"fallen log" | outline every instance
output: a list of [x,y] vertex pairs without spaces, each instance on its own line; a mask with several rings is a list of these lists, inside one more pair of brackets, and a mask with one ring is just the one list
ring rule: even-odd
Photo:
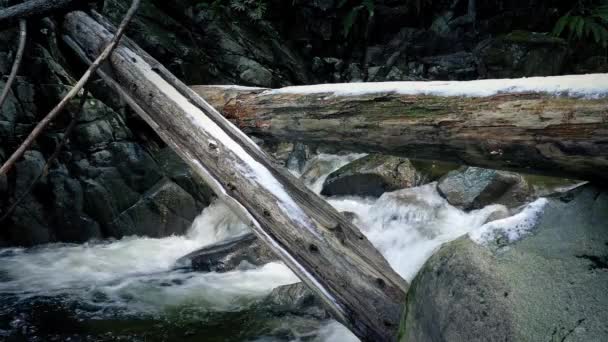
[[20,19],[37,18],[42,18],[54,14],[65,12],[79,8],[83,8],[89,4],[93,0],[31,0],[6,8],[0,10],[0,29],[4,29],[16,25]]
[[362,84],[345,84],[293,87],[274,90],[228,86],[193,86],[192,88],[244,131],[262,138],[328,144],[356,151],[385,153],[416,159],[437,160],[490,168],[567,177],[606,183],[608,178],[608,74],[503,80],[485,80],[465,82],[397,82]]
[[[244,134],[131,41],[123,39],[110,59],[115,81],[99,69],[98,73],[165,140],[242,220],[249,225],[257,236],[265,243],[322,299],[331,314],[364,341],[392,341],[396,339],[407,283],[393,271],[388,263],[358,229],[286,171],[276,165]],[[63,28],[77,53],[89,61],[112,35],[113,28],[101,18],[94,19],[83,12],[72,12],[65,17]]]

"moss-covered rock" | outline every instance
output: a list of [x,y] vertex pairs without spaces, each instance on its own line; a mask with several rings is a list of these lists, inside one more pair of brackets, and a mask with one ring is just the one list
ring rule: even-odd
[[418,185],[419,176],[409,160],[404,158],[382,155],[370,155],[356,160],[330,174],[324,182],[321,194],[327,196],[340,196],[349,195],[378,197],[385,192],[406,188]]
[[478,61],[478,73],[483,78],[509,78],[558,75],[562,72],[565,64],[568,48],[567,44],[563,39],[554,37],[547,34],[523,31],[515,31],[508,34],[480,42],[475,49],[475,54]]
[[508,207],[513,208],[521,205],[527,202],[533,195],[533,189],[526,181],[523,176],[515,173],[474,167],[463,167],[457,170],[451,171],[441,178],[437,185],[437,189],[442,196],[451,204],[465,210],[478,209],[490,204],[502,204]]
[[549,199],[533,232],[521,240],[508,245],[492,241],[479,245],[465,237],[446,244],[427,261],[412,283],[408,297],[406,315],[401,327],[402,341],[603,341],[608,333],[605,323],[608,319],[608,256],[608,193],[591,186],[585,186]]

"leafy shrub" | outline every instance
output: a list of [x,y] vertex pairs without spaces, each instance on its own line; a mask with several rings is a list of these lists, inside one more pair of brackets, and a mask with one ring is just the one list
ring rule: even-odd
[[584,40],[592,37],[597,44],[601,44],[604,48],[608,47],[608,1],[603,0],[601,1],[580,1],[569,11],[556,22],[553,31],[553,35],[558,37],[567,32],[569,39]]

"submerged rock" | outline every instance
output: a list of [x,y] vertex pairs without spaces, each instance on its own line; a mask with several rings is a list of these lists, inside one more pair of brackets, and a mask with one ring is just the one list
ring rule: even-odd
[[418,179],[418,175],[415,169],[408,159],[398,157],[381,155],[369,155],[352,162],[330,174],[324,182],[321,194],[327,196],[353,195],[360,196],[369,196],[378,197],[385,192],[411,187],[417,185]]
[[209,272],[227,272],[242,267],[258,266],[278,259],[271,250],[252,233],[247,233],[200,249],[180,258],[176,264],[179,266],[186,266],[198,271]]
[[529,234],[521,240],[505,246],[499,241],[486,240],[480,245],[466,237],[447,243],[429,259],[413,281],[408,295],[407,314],[402,327],[402,341],[600,341],[605,339],[607,331],[605,323],[608,319],[608,267],[606,262],[608,254],[608,193],[589,186],[583,186],[560,196],[549,199],[538,219],[533,234]]
[[439,193],[451,204],[465,210],[478,209],[490,204],[502,204],[511,208],[519,206],[527,202],[533,194],[533,190],[521,175],[510,172],[485,169],[474,167],[465,167],[450,172],[440,179],[437,186]]

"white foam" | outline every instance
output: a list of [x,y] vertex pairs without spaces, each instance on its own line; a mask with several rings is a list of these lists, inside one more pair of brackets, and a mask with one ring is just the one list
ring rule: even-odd
[[524,78],[514,79],[491,79],[468,81],[437,81],[379,82],[325,84],[301,86],[293,86],[267,91],[262,94],[325,94],[345,96],[385,93],[393,93],[407,95],[463,96],[468,97],[485,97],[505,93],[522,93],[537,92],[560,96],[568,96],[590,98],[605,98],[608,94],[608,74],[589,74],[585,75],[574,75]]
[[544,208],[548,201],[544,198],[540,198],[529,204],[520,212],[515,215],[502,219],[490,222],[470,232],[469,235],[472,240],[480,244],[488,244],[495,241],[499,238],[505,238],[507,242],[514,242],[529,234],[536,226]]

